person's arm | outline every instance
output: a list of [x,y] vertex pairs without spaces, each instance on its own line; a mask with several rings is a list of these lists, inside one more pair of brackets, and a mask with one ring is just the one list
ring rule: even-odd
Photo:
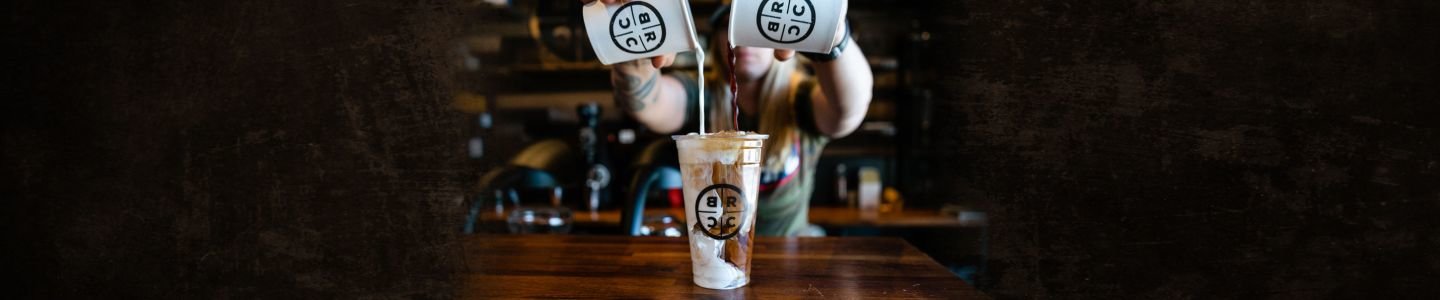
[[[641,59],[612,65],[611,80],[614,91],[614,100],[617,107],[653,131],[664,134],[672,133],[681,129],[685,120],[688,98],[685,87],[680,81],[673,77],[661,74],[651,59]],[[663,61],[659,63],[662,67],[673,63],[674,54],[661,57]]]
[[816,128],[823,134],[832,138],[840,138],[848,135],[859,127],[865,116],[872,98],[873,76],[870,67],[859,46],[852,42],[837,59],[827,62],[814,62],[813,65],[820,88],[811,93]]
[[[839,57],[829,62],[815,61],[811,62],[820,88],[811,91],[811,97],[815,127],[824,135],[831,138],[840,138],[848,135],[859,127],[865,116],[872,97],[873,77],[869,64],[858,44],[851,40]],[[776,51],[776,57],[780,59],[788,59],[794,55],[794,51]],[[837,37],[848,33],[848,31],[839,31]]]

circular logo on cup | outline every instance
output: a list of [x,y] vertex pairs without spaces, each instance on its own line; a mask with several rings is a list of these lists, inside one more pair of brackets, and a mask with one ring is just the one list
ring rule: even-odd
[[645,2],[631,1],[615,11],[611,18],[610,35],[616,46],[623,51],[636,54],[649,52],[657,49],[665,42],[666,34],[664,22],[656,8]]
[[789,44],[799,42],[805,39],[812,33],[816,19],[813,4],[808,0],[762,0],[757,17],[757,25],[762,36],[773,42]]
[[704,230],[704,234],[714,239],[723,240],[733,237],[743,226],[746,201],[742,190],[734,185],[726,184],[716,184],[705,188],[700,192],[695,200],[696,218]]

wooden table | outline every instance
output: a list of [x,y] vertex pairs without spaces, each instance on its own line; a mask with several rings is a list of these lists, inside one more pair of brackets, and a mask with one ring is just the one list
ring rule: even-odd
[[809,222],[818,225],[828,227],[865,227],[888,228],[954,228],[983,226],[984,224],[973,221],[963,221],[955,215],[945,215],[936,209],[912,208],[897,212],[864,214],[855,208],[814,206],[810,208],[808,216]]
[[[973,227],[984,225],[972,222],[963,222],[955,216],[947,216],[934,209],[909,209],[898,212],[888,213],[864,214],[853,208],[816,206],[810,208],[808,216],[809,222],[818,225],[828,227],[864,227],[887,228],[950,228]],[[573,211],[575,225],[597,227],[618,226],[620,222],[620,210],[600,210],[593,213],[586,211]],[[646,209],[646,217],[668,214],[678,217],[682,217],[684,213],[683,209],[660,209]],[[503,222],[503,218],[496,216],[485,216],[484,221]]]
[[474,299],[510,298],[652,298],[677,299],[700,298],[786,298],[808,297],[849,299],[899,298],[989,299],[901,239],[888,237],[756,238],[751,283],[745,287],[733,290],[714,290],[698,287],[692,281],[690,257],[686,239],[655,237],[536,235],[473,235],[464,242],[467,271],[460,292],[461,298]]

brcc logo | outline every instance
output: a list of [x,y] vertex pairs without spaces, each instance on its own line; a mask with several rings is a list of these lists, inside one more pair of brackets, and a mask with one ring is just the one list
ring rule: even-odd
[[664,22],[656,8],[648,3],[636,1],[631,1],[615,11],[611,18],[610,31],[610,36],[617,47],[626,52],[639,54],[649,52],[658,49],[666,40],[666,30]]
[[703,189],[696,197],[696,218],[704,230],[704,234],[718,240],[724,240],[733,237],[743,226],[746,201],[742,190],[734,185],[726,184],[716,184]]
[[808,0],[765,0],[761,2],[757,16],[757,25],[763,37],[773,42],[790,44],[805,40],[813,31],[816,19],[814,5]]

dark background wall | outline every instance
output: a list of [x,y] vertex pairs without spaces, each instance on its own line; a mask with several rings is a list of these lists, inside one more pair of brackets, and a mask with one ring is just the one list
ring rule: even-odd
[[462,198],[467,122],[450,108],[448,46],[459,17],[448,4],[374,1],[356,3],[292,1],[110,2],[25,1],[5,6],[7,48],[22,55],[7,57],[3,146],[7,272],[19,280],[20,294],[40,298],[63,296],[161,298],[263,298],[449,295],[449,275],[459,259],[453,235],[459,223],[451,207]]
[[1191,296],[1388,298],[1396,295],[1437,294],[1440,233],[1440,140],[1437,135],[1440,65],[1437,23],[1440,5],[1425,1],[1327,1],[1272,3],[1261,1],[965,1],[950,5],[935,23],[943,48],[951,52],[938,61],[945,71],[935,126],[945,131],[935,148],[944,156],[940,182],[955,182],[952,197],[987,206],[992,215],[990,283],[996,295],[1179,298]]
[[[984,284],[996,296],[1108,297],[1264,296],[1379,296],[1436,294],[1440,201],[1437,126],[1437,5],[1427,1],[1329,1],[1309,3],[973,1],[946,3],[923,22],[935,34],[937,89],[935,161],[939,193],[991,211],[991,265]],[[381,295],[443,297],[448,295],[460,256],[453,210],[476,172],[464,164],[465,117],[449,109],[450,39],[467,18],[448,3],[242,1],[231,3],[14,3],[6,13],[7,58],[3,146],[6,269],[20,275],[21,296],[254,297]]]

